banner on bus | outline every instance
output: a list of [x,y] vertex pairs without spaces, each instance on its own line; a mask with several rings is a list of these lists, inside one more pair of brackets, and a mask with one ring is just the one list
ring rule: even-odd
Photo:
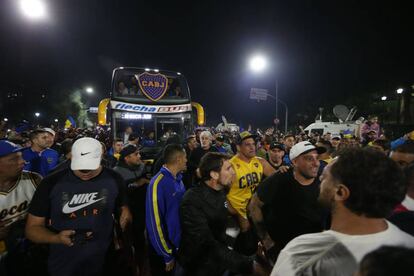
[[127,111],[131,112],[150,113],[179,113],[184,112],[191,111],[191,104],[171,105],[150,105],[138,104],[128,103],[116,101],[111,101],[111,108],[113,109]]

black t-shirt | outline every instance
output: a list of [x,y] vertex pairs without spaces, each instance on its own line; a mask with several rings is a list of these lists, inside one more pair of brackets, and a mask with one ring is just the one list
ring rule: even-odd
[[207,150],[206,150],[201,147],[199,147],[195,149],[192,151],[189,159],[189,163],[194,167],[197,168],[199,165],[201,159],[206,153],[211,152],[218,152],[216,148],[212,146],[209,146],[211,147]]
[[320,182],[318,176],[311,185],[302,185],[294,179],[292,169],[287,172],[282,174],[277,173],[267,178],[258,186],[257,193],[258,197],[264,204],[262,209],[265,226],[271,238],[282,248],[291,240],[296,237],[303,234],[322,231],[326,214],[317,201],[319,194],[319,190]]
[[275,164],[271,162],[269,154],[268,155],[267,151],[265,157],[266,159],[273,168],[277,171],[280,167],[285,166],[289,166],[289,165],[285,163],[283,159],[282,158],[282,163],[281,161],[280,165],[275,165]]
[[387,219],[394,224],[399,228],[409,234],[413,236],[414,236],[414,211],[405,211],[403,212],[399,212],[394,214],[390,217]]
[[[51,244],[48,265],[51,275],[94,275],[102,269],[105,255],[111,241],[113,229],[113,215],[118,207],[126,205],[126,195],[121,176],[110,169],[103,168],[102,172],[93,179],[86,181],[79,179],[69,168],[55,173],[43,179],[32,200],[29,210],[30,214],[48,219],[50,223],[50,228],[57,232],[64,230],[75,230],[79,234],[74,237],[80,239],[71,247],[60,244]],[[87,242],[83,241],[86,231],[93,233],[93,237]]]

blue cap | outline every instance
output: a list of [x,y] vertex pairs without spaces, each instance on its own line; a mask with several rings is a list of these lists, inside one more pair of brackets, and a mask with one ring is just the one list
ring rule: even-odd
[[0,157],[2,157],[8,155],[12,153],[18,152],[22,150],[23,150],[23,148],[7,140],[0,140]]

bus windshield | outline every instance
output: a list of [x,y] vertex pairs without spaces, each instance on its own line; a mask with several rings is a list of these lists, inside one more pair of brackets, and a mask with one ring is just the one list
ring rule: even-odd
[[123,138],[124,133],[128,127],[131,127],[133,135],[139,139],[139,144],[144,147],[156,147],[163,146],[168,138],[175,135],[179,136],[181,141],[188,135],[190,134],[192,130],[191,113],[167,114],[150,114],[132,113],[115,111],[112,115],[112,130],[115,137]]

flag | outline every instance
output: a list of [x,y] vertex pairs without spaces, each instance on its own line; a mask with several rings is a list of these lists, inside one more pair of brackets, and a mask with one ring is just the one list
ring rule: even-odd
[[73,117],[72,116],[68,116],[66,121],[65,122],[65,128],[76,128],[76,123]]

